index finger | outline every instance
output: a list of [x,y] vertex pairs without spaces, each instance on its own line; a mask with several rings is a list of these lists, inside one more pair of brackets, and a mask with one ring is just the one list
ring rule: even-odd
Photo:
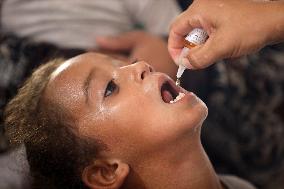
[[172,24],[170,30],[168,41],[168,50],[171,56],[176,63],[177,63],[178,56],[180,55],[181,51],[184,46],[184,38],[192,29],[193,31],[193,26],[191,25],[189,20],[183,12]]

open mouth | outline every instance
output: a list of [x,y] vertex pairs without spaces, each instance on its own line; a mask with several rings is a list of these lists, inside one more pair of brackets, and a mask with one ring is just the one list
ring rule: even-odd
[[161,87],[161,96],[163,100],[165,103],[169,103],[171,104],[176,102],[183,98],[186,95],[180,91],[178,87],[175,86],[175,84],[170,82],[171,81],[166,81],[166,83],[165,81]]

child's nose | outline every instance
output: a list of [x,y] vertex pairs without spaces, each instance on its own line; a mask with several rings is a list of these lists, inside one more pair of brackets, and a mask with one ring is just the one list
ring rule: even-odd
[[154,72],[154,69],[150,65],[143,61],[138,61],[140,62],[123,67],[121,67],[121,76],[123,76],[122,78],[126,79],[125,80],[133,82],[134,81],[138,83],[140,83],[152,72]]
[[152,72],[154,71],[153,67],[150,66],[150,65],[143,61],[138,62],[136,63],[134,68],[136,72],[136,76],[137,80],[144,80],[145,78],[146,77]]

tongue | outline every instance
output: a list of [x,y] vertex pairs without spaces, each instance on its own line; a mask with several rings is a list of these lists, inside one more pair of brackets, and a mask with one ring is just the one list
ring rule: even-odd
[[173,100],[173,98],[170,92],[166,90],[163,90],[162,93],[162,99],[167,103],[171,103],[169,102]]

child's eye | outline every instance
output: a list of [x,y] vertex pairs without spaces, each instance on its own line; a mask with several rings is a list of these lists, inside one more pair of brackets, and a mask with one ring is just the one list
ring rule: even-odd
[[108,96],[112,95],[112,94],[116,89],[117,91],[117,87],[118,87],[114,81],[112,79],[108,84],[105,91],[104,96],[104,97],[108,97]]

